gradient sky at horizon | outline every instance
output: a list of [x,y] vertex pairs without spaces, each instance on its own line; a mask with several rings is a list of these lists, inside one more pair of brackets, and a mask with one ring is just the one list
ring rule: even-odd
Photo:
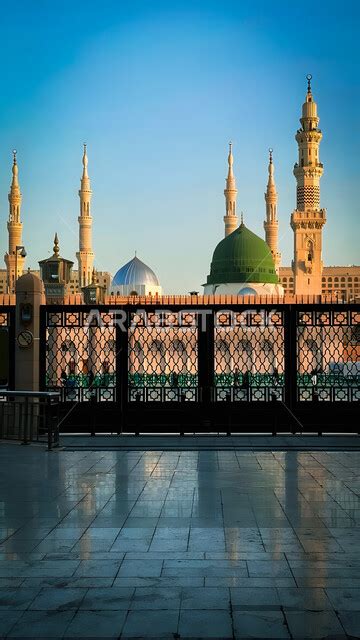
[[295,203],[295,179],[291,171],[297,158],[295,135],[306,90],[306,73],[313,73],[313,93],[317,102],[324,136],[319,153],[325,169],[321,184],[321,202],[328,212],[323,254],[324,264],[359,264],[359,64],[358,35],[360,11],[358,2],[321,2],[310,5],[247,0],[146,1],[82,0],[60,2],[21,0],[3,7],[0,28],[0,249],[3,255],[7,248],[8,193],[11,174],[11,149],[17,149],[22,194],[23,239],[28,253],[27,265],[36,268],[37,262],[50,254],[55,230],[59,234],[61,254],[75,262],[78,238],[78,194],[83,140],[87,142],[93,193],[93,239],[96,269],[114,272],[136,254],[155,270],[166,292],[199,291],[208,273],[213,250],[223,235],[224,195],[228,140],[233,140],[238,194],[238,212],[243,211],[246,225],[263,237],[264,201],[269,147],[273,148],[279,198],[280,244],[284,264],[290,264],[294,243],[288,220]]

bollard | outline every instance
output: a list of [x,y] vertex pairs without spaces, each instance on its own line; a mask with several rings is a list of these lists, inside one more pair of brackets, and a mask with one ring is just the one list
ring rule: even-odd
[[29,416],[29,399],[26,395],[25,398],[24,419],[24,428],[23,439],[22,444],[25,445],[29,444],[28,434]]
[[95,437],[96,425],[96,406],[97,402],[96,393],[96,389],[92,388],[91,391],[90,401],[91,411],[91,437]]
[[275,436],[277,435],[278,420],[277,411],[278,408],[276,403],[278,402],[276,394],[273,391],[271,394],[271,401],[273,404],[273,418],[272,435]]

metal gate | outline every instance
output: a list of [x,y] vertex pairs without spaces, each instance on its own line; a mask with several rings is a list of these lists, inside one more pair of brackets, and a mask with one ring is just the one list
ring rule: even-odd
[[6,389],[14,389],[14,363],[15,341],[15,306],[1,306],[0,311],[0,387]]
[[268,431],[274,433],[287,431],[357,431],[360,390],[360,309],[358,305],[230,305],[226,307],[201,305],[129,306],[46,306],[41,309],[41,372],[42,390],[60,390],[62,405],[62,430],[74,432],[204,432],[223,431],[229,433]]

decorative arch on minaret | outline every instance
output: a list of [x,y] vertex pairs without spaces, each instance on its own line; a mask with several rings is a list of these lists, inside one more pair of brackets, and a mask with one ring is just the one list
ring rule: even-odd
[[271,251],[277,273],[279,272],[279,270],[281,259],[281,255],[278,250],[278,217],[277,212],[278,196],[274,176],[273,150],[269,148],[268,182],[267,185],[267,189],[265,193],[266,211],[266,218],[264,222],[265,235],[265,239]]
[[92,245],[92,227],[91,204],[92,193],[90,179],[88,173],[88,165],[87,146],[84,142],[83,159],[82,157],[83,170],[79,192],[80,204],[80,214],[78,218],[79,226],[79,250],[76,255],[78,263],[78,273],[79,289],[91,284],[92,278],[94,255]]
[[294,234],[294,258],[292,266],[294,274],[295,295],[321,295],[322,285],[321,279],[323,267],[322,258],[322,230],[326,220],[326,210],[320,207],[320,180],[323,173],[323,165],[320,161],[319,151],[322,133],[318,126],[320,120],[317,113],[317,106],[313,96],[311,84],[312,77],[309,73],[307,77],[307,90],[305,101],[302,106],[302,114],[300,120],[301,127],[297,131],[295,136],[298,146],[298,160],[295,164],[293,172],[297,182],[296,195],[297,205],[291,216],[291,224]]
[[225,229],[225,237],[232,233],[238,227],[238,218],[236,213],[237,193],[236,182],[233,170],[233,163],[232,142],[229,142],[228,167],[228,174],[226,180],[226,187],[224,191],[226,207],[226,213],[224,217]]
[[8,196],[9,206],[9,214],[7,226],[8,232],[8,251],[4,256],[7,272],[7,289],[8,293],[15,293],[16,280],[22,275],[24,269],[25,257],[17,248],[22,247],[22,234],[21,209],[22,197],[18,177],[17,151],[13,150],[12,180]]

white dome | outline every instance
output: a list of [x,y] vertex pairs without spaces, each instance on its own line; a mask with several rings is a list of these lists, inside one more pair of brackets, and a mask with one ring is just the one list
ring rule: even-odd
[[156,275],[153,270],[135,256],[135,257],[118,270],[115,275],[112,282],[112,287],[116,288],[117,286],[130,285],[134,287],[144,285],[148,285],[156,287],[161,286]]

